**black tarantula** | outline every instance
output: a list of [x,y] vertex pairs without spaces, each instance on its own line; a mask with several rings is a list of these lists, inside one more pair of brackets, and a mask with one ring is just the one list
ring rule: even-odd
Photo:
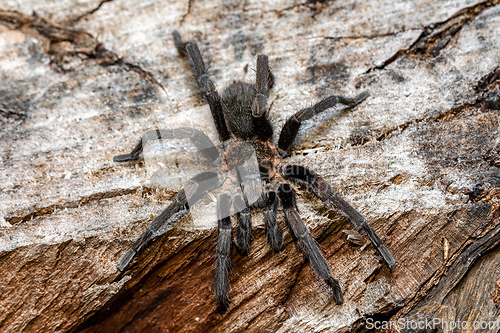
[[[298,184],[321,199],[328,208],[335,209],[349,220],[354,228],[368,237],[389,268],[395,264],[395,260],[363,216],[339,196],[327,182],[314,172],[302,166],[287,164],[284,160],[298,132],[302,122],[339,103],[348,107],[356,106],[368,97],[369,93],[365,91],[353,98],[331,95],[311,107],[300,110],[287,120],[279,136],[277,146],[272,143],[273,129],[268,117],[267,99],[274,82],[274,76],[271,72],[267,55],[261,54],[257,57],[256,80],[255,84],[236,81],[229,85],[220,96],[208,74],[197,44],[193,42],[183,42],[178,32],[174,31],[173,36],[176,47],[180,55],[187,57],[203,98],[208,102],[222,148],[218,148],[202,131],[189,128],[149,131],[131,153],[113,157],[115,162],[133,161],[142,158],[144,145],[148,140],[162,138],[189,138],[204,158],[219,168],[219,172],[204,172],[192,178],[163,212],[149,225],[144,233],[118,263],[119,270],[123,271],[137,254],[145,247],[162,225],[172,222],[188,212],[193,205],[201,201],[208,193],[221,188],[217,201],[218,231],[218,242],[216,252],[215,294],[220,309],[226,309],[230,301],[229,294],[230,251],[232,236],[231,214],[235,216],[238,222],[236,233],[236,245],[243,254],[248,252],[252,238],[251,223],[251,208],[258,207],[262,209],[268,242],[274,252],[281,251],[283,246],[283,232],[276,220],[279,200],[283,209],[286,222],[299,248],[311,263],[314,270],[333,291],[336,304],[343,304],[343,294],[338,280],[333,277],[328,264],[314,239],[299,215],[294,191],[288,181]],[[252,153],[256,158],[256,163],[251,163]]]

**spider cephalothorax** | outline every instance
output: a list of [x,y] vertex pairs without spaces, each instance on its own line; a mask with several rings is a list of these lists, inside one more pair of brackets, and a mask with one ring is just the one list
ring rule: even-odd
[[299,111],[288,119],[280,133],[277,145],[272,144],[273,129],[268,118],[267,99],[274,82],[267,55],[262,54],[257,57],[256,82],[252,84],[237,81],[228,86],[220,96],[208,75],[197,44],[193,42],[184,43],[176,30],[173,34],[175,45],[180,54],[187,57],[193,73],[204,99],[208,102],[222,148],[218,147],[201,131],[190,128],[179,128],[167,130],[155,130],[148,132],[130,154],[115,156],[114,161],[121,162],[141,159],[145,142],[152,139],[189,138],[203,157],[220,169],[216,172],[204,172],[192,178],[165,210],[150,224],[145,232],[119,262],[118,269],[124,270],[136,254],[141,251],[162,225],[178,218],[212,191],[220,188],[217,203],[218,229],[218,242],[216,256],[215,292],[219,306],[223,310],[229,303],[230,248],[232,237],[231,216],[235,216],[238,222],[236,233],[236,244],[242,253],[248,253],[251,242],[251,208],[262,208],[267,238],[273,251],[281,251],[283,246],[283,232],[277,222],[276,215],[280,201],[289,228],[300,249],[309,260],[317,274],[331,287],[337,304],[343,303],[342,291],[338,280],[333,277],[330,268],[309,231],[298,214],[295,193],[288,180],[302,186],[322,200],[327,207],[335,209],[349,220],[355,229],[368,237],[389,267],[395,264],[395,260],[362,215],[339,196],[328,183],[315,173],[301,166],[287,164],[284,159],[298,132],[302,122],[339,103],[348,107],[355,107],[370,95],[366,91],[353,98],[332,95],[312,106]]

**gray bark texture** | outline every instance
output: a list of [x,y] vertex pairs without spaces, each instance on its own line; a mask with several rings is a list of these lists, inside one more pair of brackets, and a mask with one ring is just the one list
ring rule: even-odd
[[[221,0],[190,1],[130,0],[2,0],[0,12],[0,332],[365,332],[377,325],[379,332],[500,332],[500,5],[498,0],[388,1],[245,1]],[[289,161],[310,168],[321,175],[370,222],[398,262],[389,270],[371,244],[363,249],[346,241],[347,220],[298,187],[299,209],[344,290],[345,304],[336,305],[330,292],[313,271],[286,231],[284,251],[273,254],[266,240],[260,211],[253,212],[254,234],[251,252],[244,257],[232,248],[231,303],[227,313],[217,313],[214,294],[214,256],[217,240],[216,221],[185,216],[153,241],[122,274],[115,268],[120,258],[180,190],[174,186],[160,189],[151,181],[145,163],[113,163],[112,156],[129,152],[148,129],[188,126],[204,130],[213,126],[186,60],[177,54],[171,33],[177,29],[185,40],[197,40],[219,92],[235,79],[253,81],[257,54],[268,54],[276,81],[269,100],[271,117],[276,134],[290,115],[331,94],[354,96],[365,89],[372,95],[354,110],[329,110],[304,124]],[[433,329],[416,324],[441,320]],[[286,229],[281,209],[278,222]],[[387,322],[403,324],[382,327]]]

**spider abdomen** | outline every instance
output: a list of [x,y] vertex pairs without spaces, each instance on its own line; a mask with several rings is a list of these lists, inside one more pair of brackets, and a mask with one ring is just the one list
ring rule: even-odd
[[255,85],[239,81],[235,81],[228,86],[222,93],[222,99],[225,106],[224,115],[228,126],[233,134],[239,138],[246,139],[252,138],[254,134],[253,131],[252,104],[256,94]]

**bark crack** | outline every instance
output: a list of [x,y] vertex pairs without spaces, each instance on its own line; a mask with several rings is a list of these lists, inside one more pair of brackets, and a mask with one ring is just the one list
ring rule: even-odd
[[[498,225],[481,238],[475,239],[471,236],[465,241],[461,247],[457,249],[453,255],[446,261],[442,265],[428,280],[424,282],[413,298],[409,300],[401,312],[397,314],[397,317],[402,317],[408,314],[415,308],[421,306],[425,306],[426,302],[432,302],[440,304],[443,299],[458,285],[474,265],[479,258],[500,245],[500,225]],[[428,300],[419,305],[424,298],[428,298]],[[435,287],[442,283],[443,285],[439,289]]]
[[[461,112],[466,109],[480,106],[480,101],[475,101],[462,104],[443,112],[436,115],[428,116],[413,120],[407,122],[396,126],[386,130],[377,135],[376,140],[378,141],[382,141],[391,136],[395,132],[400,133],[407,129],[410,125],[414,124],[418,124],[431,122],[448,121],[458,118]],[[363,145],[369,142],[369,140],[366,140],[359,145]]]
[[[464,103],[443,112],[437,114],[416,119],[407,122],[382,131],[375,135],[377,141],[382,141],[389,137],[391,137],[393,133],[400,133],[407,129],[410,125],[431,122],[450,121],[458,118],[464,110],[471,108],[478,108],[483,110],[498,109],[497,105],[500,100],[495,92],[495,87],[500,81],[500,67],[499,66],[479,80],[474,89],[478,92],[480,92],[479,97],[473,101]],[[499,159],[495,153],[497,151],[493,149],[484,157],[494,165],[500,165]],[[371,141],[368,138],[355,145],[361,146]]]
[[[478,97],[473,101],[462,104],[443,112],[407,122],[383,131],[376,136],[376,141],[382,141],[391,136],[395,132],[400,133],[407,129],[410,125],[430,122],[449,121],[458,118],[463,111],[470,108],[479,108],[485,110],[494,109],[492,110],[498,109],[496,104],[498,104],[499,100],[498,96],[494,93],[490,93],[494,86],[497,85],[500,80],[500,67],[499,66],[479,80],[475,87],[476,91],[481,92]],[[484,158],[492,161],[493,165],[500,165],[499,161],[495,159],[495,150],[491,150],[489,154]],[[369,142],[369,140],[364,140],[358,145],[363,145]]]
[[313,6],[315,5],[309,2],[304,2],[306,3],[300,3],[296,4],[280,9],[274,9],[270,11],[273,12],[277,14],[279,18],[280,17],[285,14],[283,13],[292,10],[296,8],[304,7],[311,8],[310,6],[313,5]]
[[111,66],[115,65],[120,66],[137,73],[149,82],[160,87],[164,91],[166,91],[162,84],[155,79],[153,74],[145,70],[138,65],[125,61],[115,53],[105,48],[94,36],[84,31],[71,29],[56,25],[49,21],[36,15],[28,16],[16,11],[6,11],[0,9],[0,24],[1,24],[12,30],[18,30],[31,35],[43,41],[48,41],[48,46],[44,51],[50,58],[52,63],[57,69],[63,73],[69,72],[75,69],[68,66],[63,65],[76,58],[84,62],[91,62],[101,66]]
[[193,0],[189,0],[188,3],[188,7],[186,13],[182,15],[180,22],[181,26],[182,26],[185,21],[185,20],[191,13],[192,6]]
[[96,12],[106,3],[114,1],[115,0],[102,0],[96,7],[68,21],[67,22],[68,25],[73,25],[77,23],[82,19],[95,13]]
[[[373,322],[396,322],[399,318],[403,318],[416,308],[424,306],[428,303],[433,304],[440,304],[443,299],[458,285],[474,265],[476,261],[488,252],[496,248],[500,243],[500,224],[482,237],[473,241],[471,236],[453,253],[448,260],[444,261],[440,268],[435,271],[434,274],[424,281],[416,293],[402,304],[397,304],[385,310],[381,309],[373,316],[359,318],[353,325],[353,332],[368,332],[365,326],[367,318],[373,319]],[[436,289],[439,284],[443,284],[443,287]],[[421,314],[422,310],[417,312]]]
[[412,31],[419,31],[422,29],[407,29],[409,30],[395,31],[384,33],[368,35],[352,35],[333,37],[334,36],[329,36],[323,37],[327,40],[332,40],[334,41],[346,39],[349,40],[366,39],[370,40],[371,39],[381,38],[386,37],[395,36],[399,34],[406,33]]
[[282,300],[282,304],[286,304],[291,296],[293,291],[293,290],[297,284],[300,276],[301,271],[303,270],[308,261],[305,258],[299,266],[298,266],[294,279],[292,283],[288,289],[288,291],[285,296],[283,302]]
[[425,27],[420,35],[408,48],[399,50],[392,56],[380,65],[371,68],[365,73],[368,73],[375,69],[379,70],[383,69],[390,64],[406,55],[416,56],[422,59],[433,58],[437,57],[440,53],[459,32],[464,27],[474,20],[480,14],[485,10],[500,3],[500,0],[488,0],[467,8],[462,9],[446,20],[441,22],[433,23]]
[[[156,189],[142,186],[128,189],[118,189],[95,193],[81,198],[75,201],[68,201],[37,208],[28,213],[24,210],[10,214],[12,215],[4,218],[5,220],[12,225],[32,220],[33,218],[51,214],[55,211],[71,208],[76,208],[87,205],[100,200],[133,194],[150,195],[154,193]],[[175,194],[173,193],[169,193],[169,197],[171,197]]]

